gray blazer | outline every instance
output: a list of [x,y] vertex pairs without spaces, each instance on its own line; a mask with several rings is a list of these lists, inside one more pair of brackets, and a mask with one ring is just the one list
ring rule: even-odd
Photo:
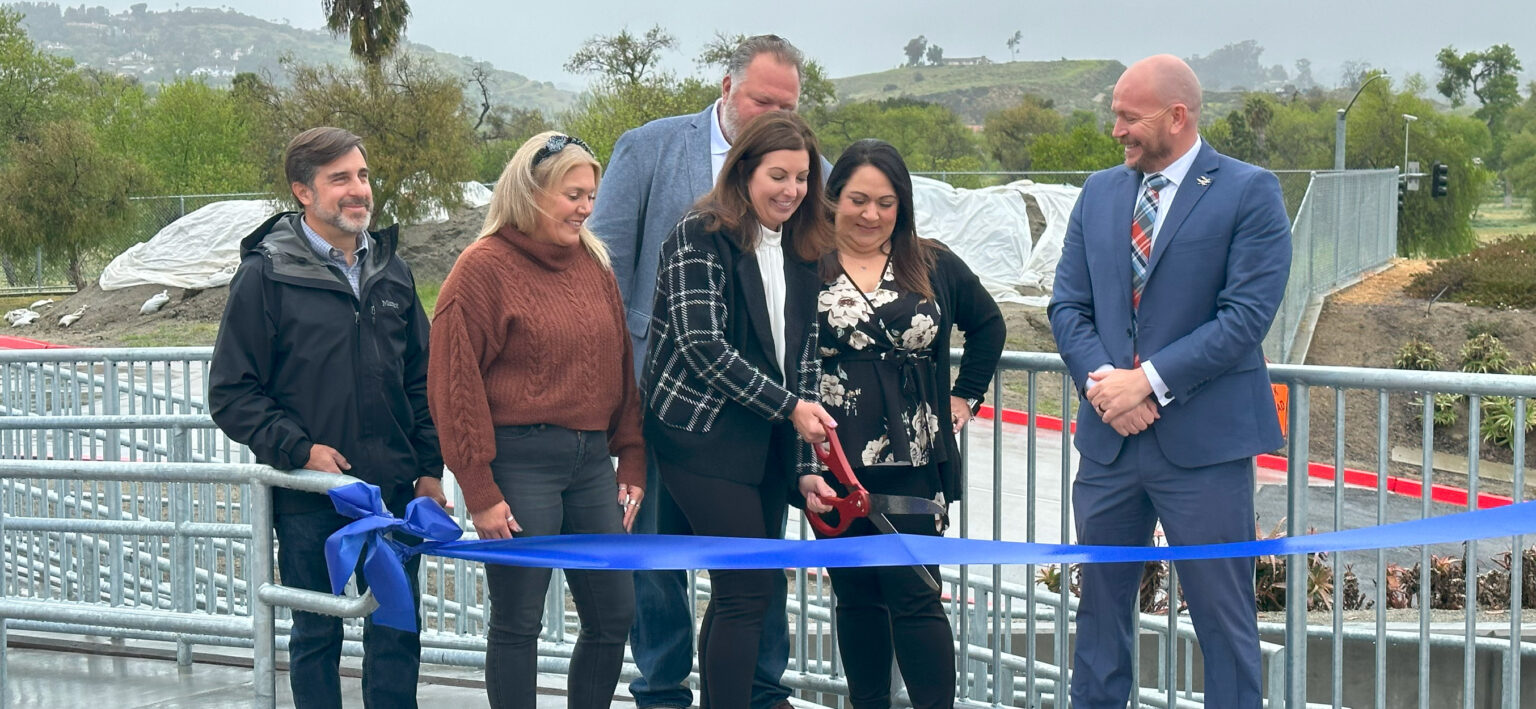
[[712,103],[699,113],[658,119],[624,133],[617,142],[605,172],[588,226],[609,247],[613,268],[626,309],[627,323],[634,345],[637,373],[643,369],[662,245],[697,199],[707,193],[714,185],[711,163],[710,113],[716,104]]

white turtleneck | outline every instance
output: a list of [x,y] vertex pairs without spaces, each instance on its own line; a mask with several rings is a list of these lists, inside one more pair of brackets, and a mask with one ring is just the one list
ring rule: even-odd
[[[775,349],[776,361],[781,370],[785,370],[785,314],[786,288],[782,239],[781,231],[770,230],[760,225],[760,238],[755,251],[762,278]],[[787,382],[787,372],[785,372],[785,382]]]

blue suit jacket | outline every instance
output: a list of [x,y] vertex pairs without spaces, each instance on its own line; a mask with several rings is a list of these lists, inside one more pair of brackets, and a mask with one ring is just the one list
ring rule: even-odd
[[[1290,228],[1277,178],[1268,171],[1222,155],[1205,143],[1175,196],[1156,239],[1139,312],[1132,316],[1130,224],[1142,174],[1123,166],[1095,173],[1087,181],[1072,213],[1057,269],[1049,316],[1058,348],[1080,393],[1086,391],[1088,374],[1106,363],[1118,368],[1132,368],[1136,355],[1151,362],[1174,397],[1149,429],[1168,460],[1181,467],[1199,467],[1248,457],[1283,446],[1261,344],[1284,295],[1291,260]],[[1086,404],[1078,411],[1076,445],[1082,456],[1107,465],[1118,456],[1123,439]]]
[[715,109],[713,103],[699,113],[658,119],[624,133],[618,140],[602,180],[594,210],[586,225],[608,246],[616,279],[626,307],[627,324],[634,343],[637,373],[643,369],[662,244],[694,203],[714,186],[711,158],[710,111]]

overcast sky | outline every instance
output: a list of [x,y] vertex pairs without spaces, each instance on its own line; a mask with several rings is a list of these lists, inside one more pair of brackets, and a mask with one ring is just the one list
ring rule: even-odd
[[[592,0],[573,3],[511,3],[486,0],[414,0],[407,38],[441,50],[486,60],[501,68],[570,88],[583,86],[585,78],[568,74],[560,67],[585,38],[626,28],[638,33],[658,23],[680,39],[680,49],[669,56],[668,68],[681,73],[695,72],[692,59],[717,30],[732,34],[774,32],[785,35],[837,77],[887,69],[903,62],[902,46],[920,33],[950,56],[986,55],[999,62],[1011,58],[1004,41],[1016,30],[1024,32],[1018,59],[1107,58],[1128,62],[1153,53],[1206,54],[1226,44],[1252,39],[1265,49],[1264,65],[1282,64],[1293,75],[1295,59],[1309,58],[1317,81],[1332,85],[1343,61],[1363,61],[1399,76],[1418,71],[1435,83],[1434,54],[1448,44],[1465,51],[1508,42],[1525,63],[1524,79],[1536,78],[1536,11],[1531,0],[1293,0],[1260,4],[1241,0],[1185,0],[1176,3],[1117,0],[1073,0],[1039,3],[1016,0],[969,0],[965,2],[916,2],[813,0],[768,0],[748,4],[677,1]],[[217,6],[305,28],[322,28],[321,0],[225,0],[221,4],[147,1],[156,10],[188,6]],[[134,0],[85,1],[87,5],[103,5],[116,12],[134,4]]]

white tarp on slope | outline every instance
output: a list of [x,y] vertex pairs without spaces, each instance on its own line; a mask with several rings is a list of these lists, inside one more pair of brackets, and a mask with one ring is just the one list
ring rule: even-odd
[[[1071,209],[1080,188],[1060,185],[1042,185],[1024,181],[976,190],[955,188],[943,182],[914,176],[914,204],[919,234],[943,242],[966,262],[997,301],[1045,306],[1050,296],[1023,296],[1017,289],[1023,287],[1049,292]],[[1046,222],[1045,231],[1037,242],[1032,236],[1024,198],[1026,194],[1034,196]]]
[[138,285],[153,284],[188,289],[201,289],[227,285],[239,264],[241,239],[282,208],[277,202],[266,200],[230,200],[211,203],[184,216],[164,228],[148,241],[135,244],[117,257],[103,271],[98,281],[102,290],[114,290]]
[[[103,291],[150,284],[189,289],[199,289],[223,286],[229,283],[240,262],[240,240],[274,214],[292,206],[272,200],[232,200],[211,203],[182,217],[164,228],[148,241],[135,244],[117,257],[102,272],[98,282]],[[490,202],[491,191],[478,182],[464,182],[464,207],[481,208]],[[440,223],[448,220],[447,211],[435,206],[419,223]]]

